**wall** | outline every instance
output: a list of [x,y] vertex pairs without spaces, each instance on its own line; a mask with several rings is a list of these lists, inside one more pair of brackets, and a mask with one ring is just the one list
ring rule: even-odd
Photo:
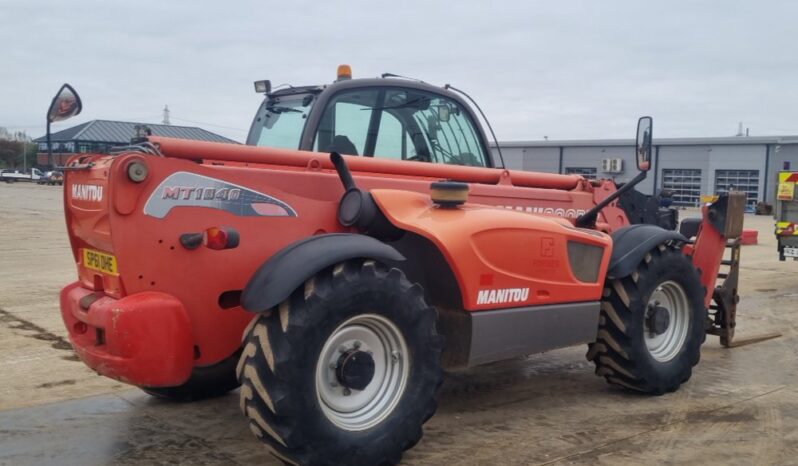
[[[667,169],[700,169],[702,174],[701,194],[714,194],[716,170],[759,170],[759,185],[758,194],[760,200],[773,201],[777,181],[777,173],[782,167],[784,161],[790,161],[792,170],[798,171],[798,144],[780,145],[777,151],[775,145],[770,145],[770,156],[766,166],[766,144],[717,144],[713,145],[660,145],[658,158],[655,145],[655,156],[654,171],[638,186],[638,190],[646,194],[652,194],[661,190],[662,184],[662,170]],[[637,174],[636,163],[632,146],[563,146],[562,151],[562,172],[571,167],[595,167],[598,177],[613,178],[618,182],[626,182]],[[560,172],[560,148],[556,146],[544,147],[516,147],[503,149],[507,168],[554,173]],[[620,158],[624,160],[624,172],[619,174],[603,173],[602,168],[602,160],[607,158]]]
[[791,144],[789,145],[770,145],[770,157],[768,171],[768,183],[766,195],[767,195],[767,202],[773,203],[775,198],[775,194],[778,182],[778,172],[782,170],[785,161],[790,162],[790,171],[798,171],[798,145]]
[[[581,147],[566,147],[562,147],[562,173],[566,172],[568,168],[576,168],[591,167],[596,169],[598,178],[613,178],[618,182],[626,182],[638,174],[633,146]],[[511,168],[517,168],[519,164],[516,158],[523,157],[521,165],[524,170],[554,173],[560,172],[560,148],[555,146],[549,147],[535,147],[503,149],[505,161],[508,162],[508,152],[512,153],[513,164]],[[620,158],[624,160],[623,172],[618,174],[603,173],[602,160],[606,158]],[[638,186],[640,190],[648,194],[652,194],[653,184],[653,178],[649,177]]]
[[[570,167],[592,167],[597,169],[597,178],[612,178],[618,183],[628,182],[638,174],[635,156],[634,146],[583,147],[565,147],[563,153],[563,172]],[[602,160],[607,159],[614,159],[619,158],[623,160],[623,173],[605,173],[602,169]],[[638,191],[648,194],[653,194],[653,176],[649,176],[637,186]]]
[[501,160],[503,159],[505,168],[513,170],[523,170],[524,154],[524,149],[520,148],[502,148],[502,158],[499,157],[498,151],[494,148],[492,148],[492,153],[494,164],[494,166],[501,166]]
[[[558,173],[559,169],[559,148],[555,147],[546,147],[512,148],[502,147],[502,153],[505,163],[505,167],[510,169],[553,173]],[[493,149],[494,159],[498,162],[499,159],[495,149]]]
[[702,178],[701,187],[701,195],[707,195],[715,193],[716,170],[759,170],[759,176],[758,197],[763,200],[765,179],[765,145],[694,145],[692,146],[661,146],[659,160],[657,167],[658,173],[657,192],[662,188],[663,169],[700,169]]
[[706,194],[709,189],[708,179],[710,150],[710,146],[659,146],[659,153],[656,164],[657,176],[657,182],[656,193],[662,189],[663,181],[663,171],[666,169],[697,169],[701,170],[701,194]]
[[765,199],[765,193],[764,188],[766,176],[766,145],[716,145],[710,147],[709,169],[708,188],[707,193],[714,193],[715,175],[715,170],[756,170],[759,172],[758,187],[758,200],[761,201]]

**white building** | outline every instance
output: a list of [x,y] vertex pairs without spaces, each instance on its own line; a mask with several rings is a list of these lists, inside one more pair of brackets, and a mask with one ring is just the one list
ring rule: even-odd
[[[682,205],[698,205],[702,196],[727,190],[731,184],[736,190],[747,192],[750,205],[760,201],[772,203],[777,185],[777,172],[786,169],[798,170],[798,136],[772,136],[768,137],[676,138],[654,139],[653,166],[648,178],[636,188],[645,194],[654,194],[664,189],[673,190],[675,201]],[[613,178],[619,182],[626,182],[636,175],[633,140],[609,139],[603,140],[521,141],[501,142],[503,158],[507,168],[558,173],[578,173],[591,178]]]

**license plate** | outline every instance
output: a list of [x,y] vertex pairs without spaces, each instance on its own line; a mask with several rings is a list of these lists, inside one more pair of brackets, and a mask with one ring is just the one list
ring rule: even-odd
[[83,264],[86,268],[115,276],[118,275],[117,261],[115,256],[90,249],[83,249]]
[[783,252],[785,257],[791,257],[798,258],[798,248],[792,247],[784,247]]

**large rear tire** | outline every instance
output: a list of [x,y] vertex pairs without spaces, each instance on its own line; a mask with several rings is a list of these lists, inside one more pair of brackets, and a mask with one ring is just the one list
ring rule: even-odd
[[143,391],[155,397],[177,402],[187,402],[219,397],[241,386],[236,376],[235,369],[241,354],[240,350],[224,360],[212,366],[195,368],[189,380],[182,385],[174,387],[142,387]]
[[409,282],[400,270],[387,268],[368,260],[343,263],[316,275],[271,313],[260,317],[246,335],[244,350],[237,369],[241,384],[241,409],[249,419],[251,430],[266,445],[273,456],[288,464],[317,465],[396,465],[400,460],[403,452],[417,443],[422,435],[422,426],[436,411],[436,392],[442,380],[440,357],[442,342],[436,330],[437,311],[425,303],[422,288]]
[[701,346],[706,339],[705,326],[707,311],[704,305],[705,290],[700,281],[700,275],[689,257],[684,255],[674,244],[662,244],[648,252],[632,275],[607,281],[601,306],[597,341],[589,345],[587,356],[596,366],[596,374],[604,377],[610,383],[644,393],[661,394],[674,391],[691,377],[693,367],[699,362]]

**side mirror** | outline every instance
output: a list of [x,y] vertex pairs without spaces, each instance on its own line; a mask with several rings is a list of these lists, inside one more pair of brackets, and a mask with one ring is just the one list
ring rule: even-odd
[[53,99],[48,112],[48,123],[65,120],[77,115],[82,111],[82,104],[80,98],[75,90],[68,84],[64,84]]
[[646,116],[639,119],[637,128],[636,147],[636,156],[637,166],[640,171],[649,171],[651,167],[652,139],[653,123],[652,117]]

